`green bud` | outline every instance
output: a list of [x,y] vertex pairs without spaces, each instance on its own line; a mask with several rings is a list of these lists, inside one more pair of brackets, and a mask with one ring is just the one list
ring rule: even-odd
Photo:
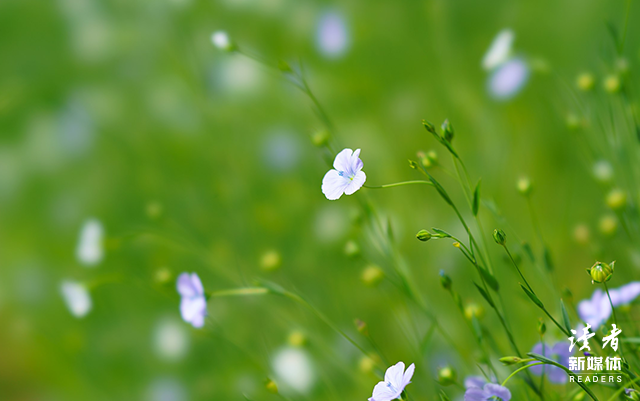
[[369,332],[368,333],[368,328],[367,324],[363,321],[359,319],[355,319],[355,325],[358,331],[359,332],[364,335],[367,336],[368,336]]
[[513,365],[521,362],[522,359],[520,357],[514,356],[507,356],[509,357],[504,357],[499,359],[499,361],[505,365]]
[[606,282],[610,280],[613,274],[615,261],[610,264],[600,262],[596,262],[592,267],[587,270],[592,279],[592,283],[602,283]]
[[411,168],[414,169],[418,169],[419,166],[417,162],[413,160],[411,160],[409,159],[408,161]]
[[165,267],[160,267],[162,268],[157,269],[154,274],[154,280],[159,284],[163,285],[168,283],[172,281],[173,277],[171,272],[169,269]]
[[433,124],[425,120],[422,120],[423,125],[427,131],[433,134],[436,134],[436,130]]
[[444,273],[444,270],[440,270],[441,284],[444,289],[449,290],[451,289],[452,285],[452,281],[450,277]]
[[622,190],[617,188],[610,191],[606,198],[606,202],[608,206],[613,210],[619,210],[625,207],[627,198],[626,193]]
[[625,391],[625,398],[629,400],[640,401],[640,392],[637,391],[637,390],[630,388],[626,388]]
[[278,389],[277,385],[273,380],[269,379],[267,379],[265,384],[266,390],[274,394],[278,394]]
[[446,141],[450,143],[453,139],[454,135],[454,131],[453,127],[449,121],[448,119],[443,122],[443,123],[441,127],[443,132],[443,136]]
[[432,238],[432,234],[426,230],[422,229],[424,230],[420,230],[416,235],[416,238],[421,241],[425,242]]
[[362,280],[365,285],[373,287],[377,285],[381,282],[385,275],[383,270],[377,266],[373,265],[370,265],[363,270],[361,277]]
[[351,240],[350,240],[345,243],[344,251],[345,255],[349,256],[350,257],[355,257],[359,255],[360,253],[360,248],[357,243]]
[[610,75],[605,78],[603,85],[606,92],[611,93],[616,93],[620,90],[621,86],[621,82],[620,78],[616,75]]
[[359,369],[364,373],[369,373],[373,371],[377,363],[377,356],[368,356],[364,355],[360,360],[359,365]]
[[276,270],[280,267],[282,263],[282,259],[280,253],[275,250],[268,250],[261,256],[260,263],[261,268],[266,271],[272,271]]
[[493,237],[496,243],[500,245],[505,245],[507,239],[506,235],[502,229],[495,229],[493,233]]
[[588,226],[584,224],[578,224],[574,229],[574,237],[576,242],[582,245],[585,245],[589,243],[590,235],[590,231]]
[[464,308],[464,313],[465,317],[469,320],[473,320],[472,319],[474,316],[479,320],[483,317],[485,312],[483,307],[481,305],[474,303],[468,303]]
[[576,81],[578,88],[584,91],[589,91],[593,88],[595,83],[595,79],[593,75],[589,73],[583,73],[578,76]]
[[438,373],[438,381],[441,385],[446,386],[451,385],[456,383],[457,379],[457,374],[455,370],[450,366],[446,366],[439,369],[437,375]]
[[330,137],[330,134],[328,130],[324,129],[320,129],[315,132],[311,135],[311,140],[314,146],[319,147],[323,147],[327,145],[329,141]]
[[614,235],[617,232],[618,222],[615,216],[607,215],[602,217],[599,223],[599,228],[602,234],[609,237]]
[[298,330],[293,330],[289,335],[288,339],[288,343],[292,346],[297,347],[301,347],[305,345],[307,341],[306,337],[302,332]]
[[538,332],[542,337],[546,332],[546,325],[542,319],[540,319],[538,325]]
[[585,399],[587,393],[583,391],[579,391],[572,399],[572,401],[581,401]]
[[517,185],[518,193],[519,191],[522,195],[527,196],[531,194],[532,190],[532,185],[530,179],[527,177],[523,177],[518,180]]

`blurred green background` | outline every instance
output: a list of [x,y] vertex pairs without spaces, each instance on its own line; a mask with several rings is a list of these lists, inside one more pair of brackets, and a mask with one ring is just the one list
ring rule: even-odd
[[[542,251],[525,201],[514,185],[523,174],[535,184],[532,202],[556,267],[553,274],[557,288],[570,288],[577,302],[594,291],[584,271],[597,259],[618,261],[613,287],[638,277],[637,237],[620,231],[604,236],[597,225],[608,212],[603,191],[591,176],[591,164],[608,153],[583,152],[587,128],[567,128],[567,115],[580,112],[575,78],[586,70],[596,77],[594,97],[606,105],[609,99],[602,89],[601,78],[615,71],[615,53],[607,22],[621,29],[626,4],[621,1],[360,1],[331,2],[280,0],[6,0],[0,3],[0,246],[0,400],[277,400],[265,387],[265,379],[273,378],[289,400],[365,400],[382,374],[361,361],[361,354],[307,309],[276,296],[213,299],[209,304],[210,321],[199,331],[181,321],[174,278],[183,271],[198,272],[207,292],[250,285],[256,277],[267,279],[303,295],[339,327],[368,347],[352,321],[361,318],[390,362],[401,360],[418,365],[410,392],[416,400],[435,399],[437,368],[451,363],[462,376],[476,373],[477,348],[468,327],[439,281],[438,272],[445,269],[465,302],[487,306],[472,285],[473,271],[457,250],[445,241],[422,243],[414,239],[417,230],[436,226],[461,236],[464,231],[449,208],[430,187],[402,187],[375,191],[364,188],[337,201],[328,201],[319,190],[327,165],[309,137],[322,127],[307,99],[277,72],[238,54],[222,53],[211,44],[211,32],[224,29],[239,46],[276,64],[279,59],[303,65],[306,79],[338,129],[332,136],[341,147],[360,148],[369,186],[420,178],[406,163],[420,150],[437,149],[442,164],[451,169],[447,154],[421,126],[422,118],[438,124],[448,117],[456,129],[455,143],[474,181],[481,177],[483,199],[497,205],[508,224],[483,208],[481,213],[487,241],[521,349],[529,349],[538,339],[536,328],[540,312],[532,308],[517,285],[518,278],[490,237],[494,228],[503,227],[520,255],[519,241],[528,241],[539,257]],[[425,353],[418,351],[429,322],[397,289],[389,263],[374,245],[360,216],[362,199],[368,199],[391,224],[395,240],[422,294],[465,357],[436,334]],[[515,51],[527,59],[532,71],[528,84],[512,99],[497,102],[487,92],[488,73],[481,68],[481,59],[498,31],[509,27],[515,32]],[[85,268],[74,257],[82,223],[91,217],[102,222],[105,232],[105,258],[96,268]],[[276,356],[283,349],[299,349],[311,368],[305,390],[289,389],[277,370]],[[59,292],[64,278],[90,283],[94,309],[81,320],[70,315]],[[340,54],[326,55],[317,41],[322,22],[328,14],[342,22],[347,41]],[[634,23],[640,9],[633,3],[624,55],[632,73],[638,61],[640,30]],[[549,276],[522,256],[524,271],[555,309]],[[364,285],[360,274],[370,263],[380,266],[390,277],[375,288]],[[434,173],[470,217],[465,200],[455,181],[436,167]],[[511,352],[493,314],[486,313],[482,321],[494,333],[506,355]],[[573,232],[579,223],[590,229],[590,240],[578,243]],[[265,254],[281,258],[280,268],[264,270]],[[360,247],[359,255],[345,255],[348,240]],[[564,338],[550,327],[550,337]]]

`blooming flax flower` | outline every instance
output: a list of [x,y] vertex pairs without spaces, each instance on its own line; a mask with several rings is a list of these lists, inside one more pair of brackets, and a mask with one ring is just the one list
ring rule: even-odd
[[498,100],[506,100],[511,98],[520,92],[527,82],[530,74],[529,68],[526,62],[521,58],[515,58],[502,64],[493,71],[488,82],[488,88],[491,95]]
[[[569,367],[569,358],[572,353],[566,343],[566,341],[558,342],[552,347],[547,344],[544,345],[544,353],[542,343],[537,343],[533,348],[531,352],[545,356],[555,361],[564,366]],[[551,383],[562,384],[567,383],[567,375],[564,370],[556,366],[550,365],[544,365],[544,372]],[[540,376],[543,372],[543,365],[536,365],[528,369],[535,375]]]
[[407,384],[411,383],[411,379],[414,373],[415,365],[411,364],[405,371],[405,366],[403,362],[398,362],[398,363],[388,368],[385,374],[385,378],[374,387],[372,396],[367,400],[372,401],[391,401],[391,400],[399,399]]
[[92,218],[85,221],[82,227],[76,250],[76,257],[80,263],[87,267],[94,267],[102,261],[104,255],[103,244],[104,230],[100,221],[96,219]]
[[[606,293],[600,289],[596,289],[593,294],[591,299],[581,301],[578,305],[578,313],[581,319],[592,326],[592,330],[594,331],[608,320],[612,313],[611,305]],[[628,304],[640,295],[640,282],[638,281],[626,284],[616,289],[610,289],[611,303],[616,307]]]
[[196,273],[183,273],[178,277],[177,284],[177,289],[181,297],[181,303],[180,305],[181,315],[184,321],[191,324],[196,328],[201,328],[204,324],[204,319],[207,313],[206,306],[206,300],[203,287],[201,281]]
[[366,179],[366,174],[362,171],[363,163],[359,157],[360,149],[354,151],[348,148],[341,151],[336,157],[333,164],[334,169],[332,169],[325,174],[322,183],[322,193],[330,200],[337,200],[344,194],[350,195],[354,193],[363,186]]
[[503,401],[509,401],[511,398],[511,393],[506,387],[493,383],[488,383],[483,377],[477,376],[473,376],[465,378],[465,387],[466,389],[464,397],[464,401],[482,401],[499,399]]
[[350,42],[349,31],[346,23],[342,15],[336,12],[328,12],[323,15],[319,21],[316,37],[317,44],[320,51],[326,56],[330,58],[337,58],[345,54],[348,49]]

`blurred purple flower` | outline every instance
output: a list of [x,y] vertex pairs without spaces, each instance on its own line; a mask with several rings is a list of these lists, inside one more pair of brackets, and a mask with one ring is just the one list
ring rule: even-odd
[[204,319],[207,313],[206,304],[206,299],[204,295],[204,290],[201,281],[196,273],[183,273],[178,277],[177,284],[177,289],[181,297],[181,303],[180,305],[181,315],[184,321],[191,324],[196,328],[201,328],[204,324]]
[[[583,321],[591,325],[594,331],[608,320],[612,312],[611,306],[608,298],[605,292],[599,288],[594,291],[591,299],[581,301],[578,305],[578,314]],[[610,289],[611,303],[616,307],[630,303],[640,295],[640,282],[632,282],[615,289]]]
[[506,100],[511,98],[517,94],[525,85],[528,80],[530,74],[529,67],[523,59],[519,58],[515,58],[503,63],[493,71],[489,78],[488,87],[490,93],[495,99],[502,100]]
[[340,152],[336,157],[333,164],[334,168],[327,172],[324,177],[322,183],[322,193],[330,200],[337,200],[344,194],[351,195],[361,188],[366,179],[366,174],[362,171],[363,165],[363,161],[359,158],[360,148],[355,151],[347,148]]
[[[465,392],[464,399],[466,401],[482,401],[493,400],[496,396],[503,401],[509,401],[511,398],[511,393],[507,388],[497,384],[491,383],[487,383],[482,387],[468,387]],[[465,387],[467,384],[468,378],[465,382]]]
[[346,51],[349,45],[349,32],[345,21],[341,14],[334,12],[327,12],[319,20],[317,32],[317,44],[321,52],[326,56],[334,58],[342,56]]
[[[572,354],[569,350],[569,345],[565,342],[558,342],[552,347],[547,344],[544,345],[544,353],[543,351],[543,343],[537,343],[533,348],[531,352],[545,356],[555,361],[564,366],[569,367],[569,358]],[[567,383],[567,376],[564,370],[558,367],[550,365],[544,365],[544,372],[551,383],[562,384]],[[539,376],[543,374],[543,365],[537,365],[530,368],[529,369],[533,374]]]
[[412,363],[405,372],[405,366],[403,362],[398,362],[397,364],[390,367],[386,370],[384,381],[379,382],[374,388],[372,396],[367,400],[372,401],[391,401],[399,398],[407,385],[410,383],[416,366]]

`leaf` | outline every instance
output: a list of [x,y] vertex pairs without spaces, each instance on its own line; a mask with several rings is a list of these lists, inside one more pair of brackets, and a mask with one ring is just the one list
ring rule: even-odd
[[448,238],[452,237],[452,235],[445,231],[438,228],[432,227],[432,230],[436,233],[444,236]]
[[481,287],[476,283],[474,281],[474,284],[478,290],[485,299],[489,304],[492,308],[495,308],[495,305],[490,295]]
[[478,265],[479,271],[480,271],[482,276],[487,283],[493,290],[497,292],[499,289],[499,284],[497,280],[494,275],[491,274],[488,270],[483,267]]
[[564,370],[570,376],[574,376],[575,378],[574,382],[580,386],[594,401],[599,401],[595,395],[589,387],[585,383],[579,382],[576,375],[566,367],[562,365],[555,361],[541,355],[534,353],[528,353],[527,355],[547,364],[551,364]]
[[453,206],[453,203],[446,191],[432,175],[426,170],[424,170],[428,176],[433,185],[441,196],[449,205]]
[[450,401],[450,399],[447,395],[443,390],[440,390],[440,397],[441,401]]
[[571,326],[568,314],[563,301],[561,298],[561,306],[563,321],[564,325],[568,332],[570,332],[572,328],[571,327]]
[[482,329],[480,324],[475,314],[473,314],[472,317],[472,326],[475,334],[478,340],[478,342],[482,342]]
[[523,242],[522,245],[523,248],[529,257],[532,263],[535,263],[535,257],[531,247],[527,242]]
[[480,199],[480,188],[481,180],[479,180],[475,188],[473,197],[472,210],[474,216],[477,216],[478,214]]
[[541,302],[537,296],[524,286],[525,285],[519,284],[521,285],[521,287],[529,297],[537,306],[543,310],[545,310],[543,303]]
[[554,266],[550,251],[546,245],[545,244],[544,251],[544,259],[545,265],[548,271],[552,271],[554,270]]

